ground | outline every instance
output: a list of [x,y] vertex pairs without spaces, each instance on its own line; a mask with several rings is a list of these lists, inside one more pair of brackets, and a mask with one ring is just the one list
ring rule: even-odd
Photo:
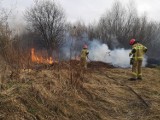
[[[129,81],[128,79],[131,75],[131,69],[129,68],[124,69],[120,68],[116,68],[112,66],[105,63],[99,62],[93,62],[89,63],[88,68],[84,74],[79,74],[80,71],[77,62],[67,62],[56,66],[42,67],[37,67],[37,69],[21,69],[17,78],[16,77],[10,78],[7,74],[4,76],[1,75],[0,102],[0,120],[160,120],[160,68],[143,68],[143,80],[139,81]],[[72,68],[68,67],[73,64]]]

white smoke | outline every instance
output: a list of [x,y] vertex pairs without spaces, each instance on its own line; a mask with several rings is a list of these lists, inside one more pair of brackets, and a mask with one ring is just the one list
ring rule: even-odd
[[[90,41],[89,48],[89,58],[94,61],[100,61],[112,64],[113,65],[118,67],[122,67],[125,68],[130,67],[130,63],[129,52],[132,50],[126,50],[122,48],[123,49],[118,49],[110,50],[106,44],[103,44],[96,40],[95,40],[91,42]],[[145,57],[143,61],[143,66],[145,66],[147,62],[147,58]]]
[[[84,44],[86,44],[88,45],[89,55],[89,59],[92,61],[101,61],[107,63],[109,63],[115,66],[125,68],[131,67],[130,63],[129,52],[132,50],[125,50],[124,48],[118,49],[110,50],[107,44],[104,44],[99,41],[101,40],[96,40],[90,41],[87,36],[82,38],[81,40],[77,40],[72,38],[70,34],[66,34],[66,41],[64,45],[62,46],[61,51],[61,58],[64,60],[68,60],[71,58],[75,58],[75,56],[80,56],[80,54]],[[147,63],[147,58],[145,57],[143,61],[143,65],[144,67]]]

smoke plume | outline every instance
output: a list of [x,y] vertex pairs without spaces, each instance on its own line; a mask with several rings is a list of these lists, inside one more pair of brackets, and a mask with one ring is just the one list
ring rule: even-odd
[[[77,40],[73,38],[68,34],[66,38],[66,42],[62,48],[61,50],[61,54],[65,60],[68,59],[72,58],[73,59],[77,56],[79,56],[84,44],[86,44],[88,45],[89,55],[89,59],[92,61],[101,61],[107,63],[109,63],[117,67],[120,67],[125,68],[130,67],[130,62],[129,53],[131,50],[132,49],[128,50],[122,49],[124,48],[118,49],[110,50],[107,44],[102,43],[98,40],[91,40],[93,41],[88,40],[88,37],[82,37],[85,39]],[[143,66],[145,66],[147,62],[147,58],[145,57],[143,61]],[[89,63],[89,60],[88,61]]]
[[[125,68],[130,67],[130,63],[129,52],[132,50],[128,50],[122,49],[124,48],[118,49],[110,50],[106,44],[103,44],[96,40],[92,41],[89,45],[89,49],[90,55],[89,53],[89,58],[94,61],[100,61],[104,62],[109,63],[115,66]],[[143,61],[143,66],[145,66],[147,62],[146,62],[147,60],[146,56]]]

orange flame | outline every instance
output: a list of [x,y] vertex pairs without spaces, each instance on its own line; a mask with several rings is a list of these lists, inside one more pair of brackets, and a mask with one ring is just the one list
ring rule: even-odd
[[31,50],[31,58],[32,62],[39,63],[52,64],[55,62],[53,61],[52,57],[50,57],[46,59],[41,56],[40,57],[36,55],[35,54],[35,49],[33,47]]

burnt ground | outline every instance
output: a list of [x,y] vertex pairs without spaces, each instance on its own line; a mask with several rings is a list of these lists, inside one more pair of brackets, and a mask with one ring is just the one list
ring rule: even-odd
[[20,69],[18,76],[14,76],[11,80],[10,76],[11,70],[1,70],[0,97],[0,120],[160,120],[160,68],[143,68],[143,81],[129,81],[128,79],[131,75],[131,68],[124,69],[115,67],[111,65],[101,62],[91,62],[88,64],[88,68],[84,73],[80,75],[79,62],[74,60],[67,62],[61,62],[60,64],[46,65],[38,65],[32,66],[32,69]]

